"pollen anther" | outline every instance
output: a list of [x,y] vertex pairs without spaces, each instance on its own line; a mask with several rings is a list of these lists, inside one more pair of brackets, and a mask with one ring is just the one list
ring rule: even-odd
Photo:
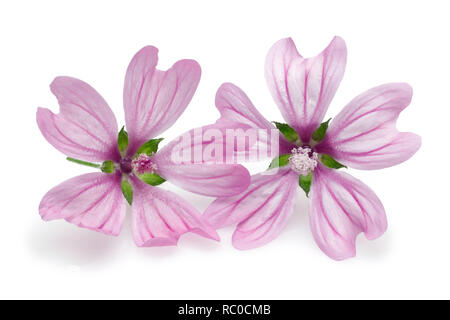
[[152,161],[151,157],[146,154],[142,153],[137,158],[133,159],[131,164],[133,169],[133,170],[136,174],[153,173],[157,170],[157,165]]

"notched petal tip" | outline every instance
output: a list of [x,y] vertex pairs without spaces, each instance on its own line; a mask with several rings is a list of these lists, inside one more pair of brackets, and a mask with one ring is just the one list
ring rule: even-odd
[[158,54],[159,50],[155,47],[150,45],[149,46],[145,46],[138,51],[134,56],[132,59],[134,60],[136,58],[141,56],[145,56],[149,58],[158,59]]
[[318,169],[314,171],[314,178],[309,198],[310,216],[310,225],[315,242],[324,253],[334,260],[341,260],[356,256],[355,244],[358,234],[363,232],[368,240],[379,238],[387,230],[387,220],[384,207],[374,192],[359,180],[343,172],[326,168],[318,165]]
[[198,76],[199,79],[201,75],[201,67],[199,63],[195,60],[191,59],[181,59],[183,60],[178,60],[174,65],[173,67],[177,66],[179,68],[181,67],[187,69],[188,72],[192,72],[193,74]]
[[302,58],[291,39],[279,41],[270,49],[266,59],[266,67],[265,74],[267,83],[273,98],[278,106],[285,121],[298,132],[302,140],[308,142],[311,138],[312,133],[316,130],[322,121],[330,103],[342,79],[345,70],[347,53],[345,42],[340,37],[335,37],[321,53],[314,57],[308,58]]
[[405,109],[410,103],[412,99],[413,94],[413,90],[412,86],[407,83],[403,82],[394,82],[392,83],[388,83],[380,85],[371,89],[367,90],[365,94],[369,94],[371,92],[378,92],[380,96],[387,95],[391,96],[399,101],[398,105],[401,110]]
[[[276,51],[281,50],[292,50],[297,53],[298,56],[302,56],[298,53],[295,43],[291,37],[287,37],[279,40],[272,45],[267,56],[268,59],[270,55],[277,53],[276,52]],[[270,61],[265,61],[268,62]]]
[[410,158],[420,147],[420,138],[413,133],[399,132],[396,127],[397,120],[401,112],[410,104],[413,92],[411,86],[406,83],[388,83],[370,89],[356,97],[334,118],[330,125],[324,141],[316,147],[322,153],[327,153],[340,162],[352,168],[369,170],[385,168],[396,165]]
[[56,95],[55,92],[58,88],[58,87],[62,85],[66,82],[69,82],[74,80],[76,79],[68,76],[58,76],[53,79],[49,86],[52,93]]
[[330,43],[328,47],[330,47],[330,45],[334,45],[338,47],[343,50],[347,51],[346,44],[345,40],[341,37],[336,35],[337,36],[334,36]]
[[36,121],[40,130],[41,130],[42,134],[44,134],[43,127],[44,129],[45,122],[46,120],[49,116],[54,114],[52,111],[47,108],[39,107],[38,107],[36,111]]
[[243,93],[242,89],[241,89],[236,85],[230,82],[224,82],[226,83],[222,83],[218,89],[217,89],[215,97],[215,103],[216,107],[220,110],[219,105],[224,96],[226,96],[228,92],[241,92]]

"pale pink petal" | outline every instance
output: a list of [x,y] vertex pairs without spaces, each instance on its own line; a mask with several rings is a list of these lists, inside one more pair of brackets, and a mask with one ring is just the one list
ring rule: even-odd
[[148,140],[155,137],[170,127],[179,117],[183,112],[192,98],[200,80],[201,70],[197,62],[193,60],[181,60],[177,62],[167,71],[161,71],[156,69],[158,50],[154,47],[148,46],[140,50],[131,61],[126,74],[124,90],[124,104],[126,125],[129,136],[129,146],[128,153],[133,155],[139,146]]
[[264,118],[254,106],[246,94],[238,87],[231,83],[224,83],[219,88],[216,94],[215,102],[217,108],[220,112],[222,117],[228,120],[235,122],[246,124],[250,127],[268,129],[274,128],[274,125]]
[[234,195],[243,191],[247,188],[250,182],[250,176],[246,168],[240,165],[213,164],[185,163],[178,163],[173,161],[170,157],[167,152],[157,152],[153,158],[157,167],[157,172],[160,176],[174,184],[186,190],[203,195],[216,197],[221,196],[229,196]]
[[134,196],[132,208],[132,232],[136,245],[149,247],[154,246],[161,246],[176,245],[180,236],[187,232],[193,232],[208,238],[219,241],[219,237],[216,232],[193,206],[175,194],[157,187],[150,186],[135,178],[132,181],[134,192]]
[[340,162],[348,166],[359,169],[378,169],[393,166],[410,158],[419,148],[421,144],[421,138],[413,133],[398,132],[396,128],[396,121],[401,111],[409,105],[412,95],[412,88],[406,83],[393,83],[379,86],[369,90],[352,100],[330,123],[325,139],[316,148],[318,152],[328,153]]
[[89,161],[118,160],[119,156],[117,145],[117,123],[113,113],[103,98],[90,86],[86,83],[80,80],[68,77],[58,77],[51,84],[51,90],[57,98],[60,106],[60,114],[54,114],[49,109],[38,108],[36,117],[38,125],[42,133],[49,143],[57,149],[68,156]]
[[249,127],[248,125],[223,118],[220,118],[216,123],[209,125],[193,129],[179,136],[158,151],[157,157],[168,159],[173,162],[177,158],[177,163],[192,164],[208,163],[223,164],[234,164],[241,163],[245,161],[258,161],[268,157],[272,158],[278,155],[280,151],[286,151],[283,153],[289,153],[293,148],[292,144],[281,138],[278,130],[269,131],[262,129]]
[[268,157],[272,158],[281,153],[288,153],[296,146],[286,141],[274,125],[265,119],[256,109],[242,90],[230,83],[225,83],[219,89],[216,95],[216,105],[221,113],[221,118],[213,124],[191,130],[178,137],[159,151],[158,157],[170,158],[174,155],[178,158],[183,157],[182,162],[186,164],[200,163],[233,164],[246,161],[259,160]]
[[335,37],[326,49],[314,58],[303,59],[298,53],[294,43],[290,38],[280,40],[270,49],[266,61],[266,80],[272,95],[284,118],[299,134],[304,143],[309,143],[312,133],[318,128],[339,85],[344,73],[347,53],[345,43],[340,37]]
[[314,171],[311,189],[309,196],[310,223],[314,239],[323,252],[333,259],[340,260],[356,256],[355,241],[358,234],[364,232],[367,239],[372,240],[382,235],[387,227],[386,215],[382,204],[374,192],[359,180],[346,173],[319,165]]
[[298,176],[288,168],[282,168],[276,173],[263,174],[263,173],[252,176],[251,183],[247,190],[240,194],[229,198],[222,197],[215,200],[207,209],[204,214],[205,218],[216,228],[224,227],[238,223],[237,228],[233,236],[233,245],[239,249],[248,249],[261,246],[276,238],[283,229],[292,213],[298,184]]
[[[274,133],[279,133],[274,124],[265,119],[254,106],[246,94],[238,87],[231,83],[223,83],[216,93],[216,106],[221,114],[221,118],[216,122],[215,127],[222,128],[232,123],[242,125],[244,130],[257,129],[256,144],[248,144],[244,154],[247,156],[256,150],[266,150],[272,157],[281,153],[289,153],[294,146],[289,142],[280,133],[278,144],[278,150],[272,152],[272,147],[271,140]],[[235,152],[235,157],[239,157],[239,153]]]
[[50,190],[43,198],[38,209],[43,220],[65,219],[70,222],[80,227],[86,228],[112,235],[119,235],[126,213],[126,203],[121,191],[120,183],[121,179],[121,174],[89,173],[68,180]]

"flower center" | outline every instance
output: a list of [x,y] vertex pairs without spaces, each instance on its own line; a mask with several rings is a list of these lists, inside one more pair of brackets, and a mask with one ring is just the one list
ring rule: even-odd
[[151,159],[151,157],[146,154],[142,153],[136,158],[131,161],[131,166],[133,171],[137,174],[152,173],[153,173],[157,170],[157,166]]
[[125,157],[120,160],[119,165],[120,171],[125,174],[129,174],[131,173],[133,168],[132,167],[132,159],[129,157]]
[[289,158],[289,162],[292,170],[296,172],[301,175],[308,175],[310,171],[314,170],[318,163],[318,154],[312,150],[309,146],[305,146],[301,147],[292,149],[291,154]]

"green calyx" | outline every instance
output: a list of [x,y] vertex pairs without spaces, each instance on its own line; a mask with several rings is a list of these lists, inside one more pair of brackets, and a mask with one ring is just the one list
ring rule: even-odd
[[299,145],[301,144],[301,140],[297,132],[291,127],[288,124],[276,122],[275,121],[273,122],[277,128],[283,135],[286,139],[288,141],[296,144]]
[[[165,182],[166,180],[154,172],[156,169],[156,165],[152,162],[151,157],[153,155],[158,151],[159,144],[164,138],[153,139],[149,140],[140,146],[136,153],[131,159],[125,156],[129,144],[128,135],[123,126],[118,134],[117,145],[123,160],[128,159],[132,164],[133,169],[131,171],[122,172],[121,189],[123,195],[127,202],[131,205],[133,200],[133,189],[131,184],[129,181],[129,175],[134,175],[149,185],[156,186]],[[77,159],[71,157],[67,157],[66,160],[82,165],[99,169],[104,173],[111,174],[121,169],[122,161],[120,165],[111,160],[107,160],[100,164]],[[138,165],[133,164],[136,160]],[[145,172],[141,174],[140,172]]]
[[100,168],[102,172],[107,173],[114,173],[115,171],[115,166],[113,161],[109,160],[103,162]]
[[305,176],[304,175],[300,175],[299,178],[299,185],[304,191],[307,197],[309,196],[309,193],[312,182],[312,172],[309,172],[309,174]]
[[312,139],[316,142],[319,142],[323,140],[326,134],[326,132],[328,128],[329,123],[331,119],[331,118],[326,121],[320,124],[320,125],[312,135]]
[[142,154],[143,153],[149,155],[149,156],[157,152],[159,144],[164,138],[159,138],[157,139],[152,139],[146,142],[142,145],[141,145],[139,149],[137,150],[136,155]]
[[143,174],[138,176],[142,181],[150,185],[155,186],[159,185],[165,182],[166,180],[157,174],[155,173],[145,173]]
[[319,157],[320,162],[329,168],[335,169],[346,168],[348,167],[340,163],[328,154],[321,154]]
[[119,151],[123,157],[127,149],[128,145],[128,134],[124,129],[124,127],[122,127],[118,134],[118,138],[117,142]]
[[279,167],[287,166],[285,165],[289,164],[289,160],[290,154],[283,154],[273,159],[268,168],[268,170]]
[[121,187],[122,193],[124,197],[130,205],[132,205],[133,195],[133,190],[131,184],[124,176],[121,182]]

